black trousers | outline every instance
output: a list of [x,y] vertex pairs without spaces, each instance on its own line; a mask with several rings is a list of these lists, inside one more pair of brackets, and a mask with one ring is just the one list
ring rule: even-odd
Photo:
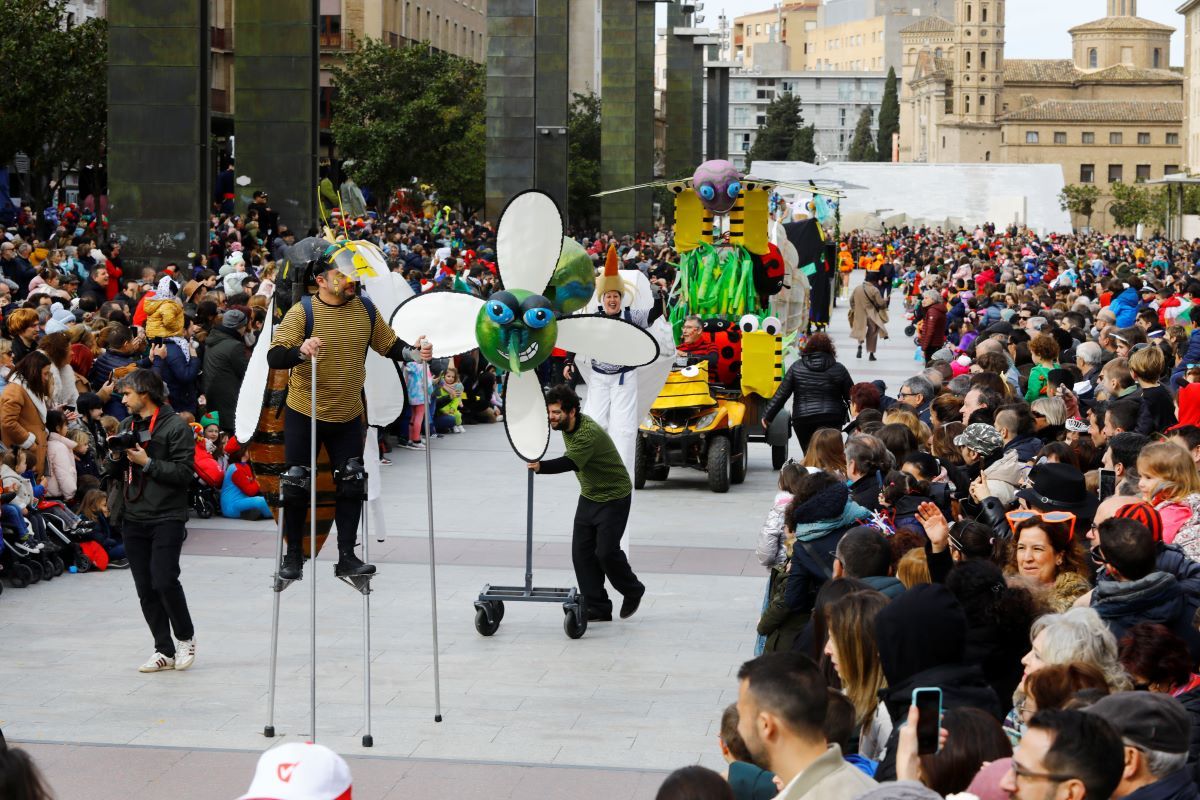
[[632,494],[622,499],[606,502],[596,502],[583,497],[579,498],[574,524],[572,547],[572,558],[578,584],[589,610],[604,613],[612,613],[612,603],[605,588],[605,578],[621,595],[640,594],[646,588],[636,577],[620,544],[629,514]]
[[194,629],[183,588],[179,580],[181,570],[179,562],[186,524],[181,520],[163,520],[148,522],[139,522],[126,519],[122,525],[126,553],[144,617],[153,636],[156,651],[172,658],[176,651],[171,629],[178,640],[188,640],[194,637]]
[[792,425],[799,444],[803,452],[807,452],[812,435],[821,428],[835,428],[840,429],[842,424],[842,417],[838,415],[816,415],[800,418],[792,417]]
[[[362,458],[364,451],[364,429],[361,417],[347,422],[317,422],[316,430],[318,450],[324,444],[332,467],[337,470],[351,458]],[[287,407],[285,415],[285,462],[287,466],[298,465],[311,468],[311,417]],[[352,551],[356,545],[362,506],[362,500],[337,497],[335,504],[335,519],[339,552]],[[303,513],[289,513],[290,509],[284,508],[284,530],[289,549],[300,548],[305,531],[305,517]]]

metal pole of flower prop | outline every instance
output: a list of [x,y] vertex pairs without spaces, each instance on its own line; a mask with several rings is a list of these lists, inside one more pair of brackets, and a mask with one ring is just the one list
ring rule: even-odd
[[[544,193],[530,191],[513,196],[502,213],[497,231],[496,264],[504,288],[485,300],[455,292],[430,292],[411,298],[398,308],[390,321],[398,336],[408,342],[423,334],[433,343],[434,358],[446,358],[476,349],[505,376],[503,398],[504,425],[510,445],[519,458],[527,462],[540,461],[548,448],[550,428],[542,387],[534,371],[557,347],[570,352],[583,352],[613,364],[635,367],[650,363],[659,356],[658,343],[646,331],[623,320],[596,316],[569,316],[588,301],[594,276],[590,264],[580,270],[578,258],[559,259],[564,250],[562,217],[553,200]],[[523,586],[485,586],[475,602],[477,632],[490,637],[499,627],[506,601],[560,603],[564,611],[564,630],[570,638],[580,638],[587,628],[586,609],[576,588],[534,588],[532,579],[533,473],[527,470],[526,567]]]

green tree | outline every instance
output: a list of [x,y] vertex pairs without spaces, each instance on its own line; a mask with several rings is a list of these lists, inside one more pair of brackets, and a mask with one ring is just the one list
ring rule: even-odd
[[798,128],[790,151],[788,155],[788,161],[802,161],[810,163],[816,163],[817,157],[815,146],[815,140],[816,128],[815,124]]
[[1153,206],[1149,191],[1145,186],[1128,184],[1118,181],[1110,184],[1110,189],[1115,201],[1108,207],[1114,223],[1119,228],[1135,228],[1138,224],[1153,222]]
[[893,135],[899,132],[899,121],[900,109],[898,95],[897,77],[894,68],[889,68],[879,115],[879,122],[876,147],[878,160],[882,162],[891,162],[893,147]]
[[1058,197],[1061,209],[1085,217],[1087,221],[1087,228],[1091,228],[1091,219],[1094,212],[1096,203],[1100,196],[1100,189],[1094,184],[1066,185]]
[[336,88],[331,132],[343,156],[355,162],[347,168],[358,183],[373,186],[378,194],[419,181],[434,184],[441,200],[459,204],[467,214],[483,207],[485,164],[485,73],[483,65],[418,44],[396,49],[374,39],[357,42],[342,66],[332,69]]
[[600,213],[600,200],[594,195],[600,191],[601,115],[601,100],[594,92],[574,93],[569,109],[568,126],[568,205],[571,224],[578,230],[593,229],[599,225]]
[[31,184],[27,189],[38,209],[50,201],[52,185],[61,185],[63,174],[102,161],[107,112],[107,29],[105,21],[97,18],[68,28],[65,0],[0,0],[0,76],[0,164],[10,163],[19,152],[28,156]]
[[873,115],[872,108],[868,107],[863,109],[858,120],[848,157],[850,162],[864,162],[877,160],[875,145],[871,136],[871,127]]
[[788,160],[798,131],[803,124],[800,99],[789,93],[783,93],[770,103],[766,111],[765,124],[758,129],[755,140],[746,156],[747,166],[755,161],[779,161]]

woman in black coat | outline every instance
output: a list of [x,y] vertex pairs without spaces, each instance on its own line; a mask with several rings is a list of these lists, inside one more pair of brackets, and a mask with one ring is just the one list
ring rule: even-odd
[[777,391],[768,404],[763,415],[763,427],[767,427],[788,400],[792,399],[791,421],[802,450],[807,450],[812,434],[820,428],[841,428],[848,418],[849,394],[853,382],[847,369],[836,360],[836,352],[832,341],[826,333],[816,333],[808,338],[801,357],[787,371]]

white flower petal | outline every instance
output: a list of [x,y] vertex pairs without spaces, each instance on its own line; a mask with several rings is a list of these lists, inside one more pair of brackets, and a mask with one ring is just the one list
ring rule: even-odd
[[555,346],[564,350],[611,364],[634,367],[644,366],[654,361],[659,355],[659,346],[654,336],[638,326],[625,320],[594,315],[568,317],[559,320],[557,338]]
[[504,423],[511,446],[520,457],[527,461],[539,461],[543,456],[548,446],[550,430],[546,405],[539,379],[534,371],[508,374],[504,395]]
[[422,335],[433,345],[434,358],[449,357],[470,351],[478,346],[475,335],[475,320],[484,301],[471,295],[455,292],[436,291],[413,297],[401,304],[393,314],[390,323],[397,336],[409,345],[414,345]]
[[553,274],[562,248],[563,226],[561,215],[552,198],[541,192],[527,191],[513,197],[502,212],[497,232],[496,254],[498,270],[505,289],[521,289],[539,294],[543,293]]

